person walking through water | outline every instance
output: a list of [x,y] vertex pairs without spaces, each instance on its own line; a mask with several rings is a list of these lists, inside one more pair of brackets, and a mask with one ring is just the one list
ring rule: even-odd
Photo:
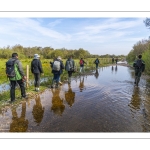
[[68,81],[69,85],[71,82],[71,78],[72,74],[74,71],[75,67],[75,63],[73,59],[72,60],[72,56],[70,56],[66,61],[65,66],[65,70],[68,71]]
[[112,59],[112,64],[114,64],[114,56]]
[[117,65],[118,59],[119,58],[115,58],[116,65]]
[[22,64],[18,58],[18,54],[17,53],[13,53],[12,56],[12,58],[7,61],[6,64],[6,74],[10,81],[10,94],[11,102],[14,102],[15,100],[15,90],[16,84],[19,84],[21,90],[21,94],[22,98],[27,98],[24,84],[24,80],[26,80],[26,77],[23,70],[22,65]]
[[135,70],[135,80],[134,84],[137,86],[138,86],[140,79],[140,78],[142,74],[143,71],[144,73],[145,67],[145,63],[142,59],[142,55],[139,55],[137,60],[134,61],[133,66]]
[[58,88],[58,86],[60,78],[61,73],[63,72],[64,66],[63,61],[62,63],[61,58],[59,55],[58,58],[53,61],[55,62],[51,63],[52,68],[52,72],[54,76],[52,81],[52,85],[51,88],[54,88],[56,82],[56,88]]
[[34,54],[34,57],[31,63],[31,71],[34,75],[35,82],[34,80],[35,91],[39,91],[40,81],[40,75],[43,74],[43,70],[41,62],[39,58],[41,57],[37,54]]
[[96,69],[98,69],[98,66],[100,62],[98,58],[95,58],[97,59],[93,62],[96,64]]
[[86,62],[82,59],[84,58],[81,58],[79,64],[80,62],[80,73],[83,72],[85,72],[84,68],[84,64],[86,64]]

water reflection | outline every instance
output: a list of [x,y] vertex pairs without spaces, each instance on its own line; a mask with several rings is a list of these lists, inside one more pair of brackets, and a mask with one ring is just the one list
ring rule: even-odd
[[[84,76],[82,77],[80,77],[80,82],[79,86],[80,92],[82,92],[84,88]],[[81,78],[82,78],[82,79],[81,80]]]
[[[101,71],[99,76],[96,80],[94,75],[80,76],[76,78],[72,81],[70,85],[63,83],[62,88],[56,89],[48,89],[35,99],[30,99],[30,101],[20,105],[15,105],[16,108],[6,107],[7,111],[3,110],[0,115],[0,131],[13,132],[79,132],[146,132],[150,132],[150,92],[149,88],[150,86],[146,80],[142,78],[143,82],[138,87],[134,87],[133,83],[135,79],[130,75],[135,71],[131,68],[117,65],[117,72],[115,75],[115,69],[116,65],[107,67],[103,67],[103,71],[99,69],[97,69]],[[113,67],[113,75],[111,72]],[[39,124],[39,127],[34,125]]]
[[99,75],[98,69],[96,69],[96,71],[94,75],[95,75],[96,79],[98,79]]
[[138,87],[137,87],[133,89],[133,92],[130,104],[130,107],[136,110],[139,110],[140,108],[141,97],[140,96],[140,91]]
[[69,106],[71,107],[75,100],[74,101],[75,97],[75,92],[73,92],[70,84],[68,84],[68,90],[69,91],[65,92],[65,98]]
[[112,71],[113,74],[114,69],[113,65],[111,69]]
[[12,108],[11,110],[12,114],[12,123],[10,125],[10,130],[8,131],[13,132],[26,132],[28,128],[28,121],[29,120],[25,119],[26,115],[26,104],[24,101],[22,104],[22,110],[21,115],[19,118],[16,110],[16,108]]
[[115,67],[115,73],[117,73],[118,67],[117,69],[117,64]]
[[63,99],[61,99],[59,93],[60,95],[60,90],[58,89],[52,89],[52,95],[53,93],[52,100],[52,105],[51,109],[54,113],[58,115],[62,115],[63,111],[64,113],[65,105],[63,103]]
[[35,122],[39,124],[37,125],[39,125],[43,118],[44,111],[44,107],[42,107],[41,100],[40,101],[40,96],[37,96],[35,99],[35,105],[33,107],[33,112],[32,110],[33,117]]

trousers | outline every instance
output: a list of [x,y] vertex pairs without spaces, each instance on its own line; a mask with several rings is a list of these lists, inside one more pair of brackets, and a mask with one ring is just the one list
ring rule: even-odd
[[34,79],[35,77],[34,85],[35,87],[39,87],[40,85],[40,73],[34,73]]
[[10,95],[11,101],[15,100],[15,89],[17,82],[19,84],[21,91],[21,96],[24,97],[26,96],[25,88],[24,83],[22,80],[23,79],[19,80],[15,80],[17,81],[10,80],[10,87],[11,85],[10,91]]

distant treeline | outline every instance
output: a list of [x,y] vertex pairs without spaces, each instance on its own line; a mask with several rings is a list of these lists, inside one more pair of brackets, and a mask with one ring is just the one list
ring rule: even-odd
[[126,58],[128,62],[132,62],[137,59],[138,55],[141,54],[142,54],[142,57],[146,64],[146,71],[149,75],[150,73],[150,37],[147,41],[146,38],[144,41],[144,39],[140,41],[139,41],[135,44],[134,44],[133,48],[129,53],[127,56],[127,58]]
[[70,55],[74,56],[72,57],[77,59],[82,58],[109,58],[116,57],[123,58],[126,56],[122,55],[112,55],[108,54],[104,55],[95,55],[91,54],[86,50],[85,50],[82,48],[80,48],[77,50],[63,48],[59,49],[55,49],[51,47],[24,47],[20,45],[16,45],[11,47],[9,46],[2,48],[0,48],[0,58],[2,58],[6,59],[10,58],[13,52],[17,52],[19,54],[19,58],[33,58],[34,54],[38,53],[43,58],[48,59],[52,59],[58,56],[60,56],[65,59],[69,57]]

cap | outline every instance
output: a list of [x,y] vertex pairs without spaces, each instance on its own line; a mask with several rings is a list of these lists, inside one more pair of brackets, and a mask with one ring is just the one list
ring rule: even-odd
[[57,59],[61,60],[61,57],[59,55]]
[[40,57],[38,54],[34,54],[34,58],[37,59]]

